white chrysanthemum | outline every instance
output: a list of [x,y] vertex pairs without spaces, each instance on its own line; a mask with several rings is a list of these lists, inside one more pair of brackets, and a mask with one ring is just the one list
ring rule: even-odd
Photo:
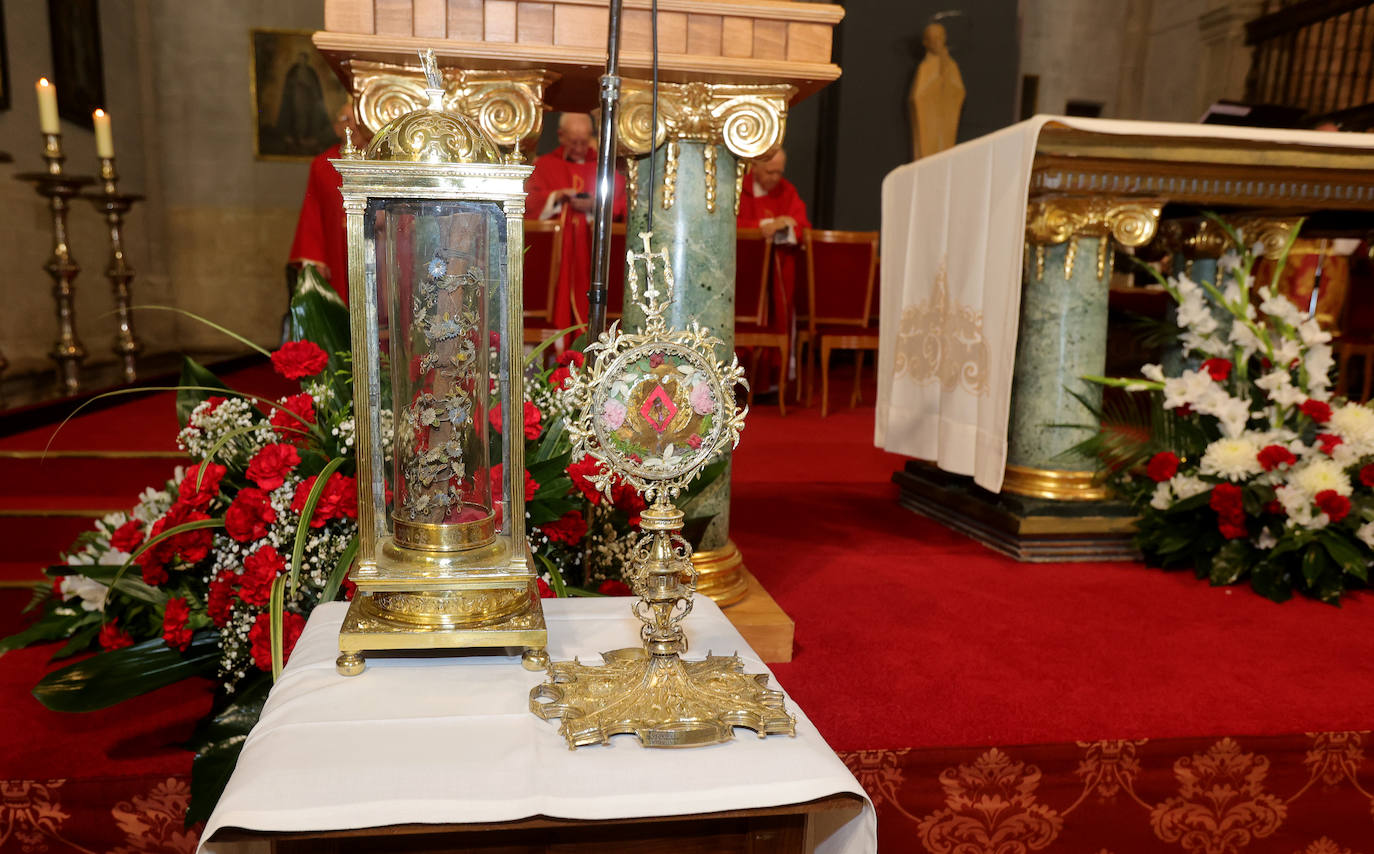
[[1369,548],[1374,549],[1374,522],[1367,522],[1359,527],[1356,532],[1356,536]]
[[1263,471],[1257,457],[1259,449],[1250,438],[1243,436],[1221,438],[1211,443],[1203,454],[1200,465],[1201,474],[1223,477],[1231,481],[1242,481]]
[[1334,490],[1337,494],[1347,497],[1352,494],[1353,488],[1349,478],[1344,469],[1332,460],[1318,457],[1297,468],[1291,473],[1288,482],[1290,487],[1283,492],[1301,491],[1308,500],[1325,490]]
[[1173,496],[1169,481],[1157,483],[1149,505],[1156,510],[1166,510],[1173,504]]
[[1360,455],[1374,453],[1374,409],[1361,404],[1349,403],[1334,409],[1326,430],[1336,433]]
[[1177,474],[1168,482],[1170,487],[1180,501],[1208,491],[1212,488],[1212,484],[1190,475]]

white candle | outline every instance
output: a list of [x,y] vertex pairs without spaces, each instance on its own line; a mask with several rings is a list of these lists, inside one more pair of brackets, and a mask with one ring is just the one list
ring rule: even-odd
[[60,133],[58,110],[55,87],[45,78],[40,78],[35,87],[37,96],[41,132],[45,134],[56,134]]
[[96,152],[99,158],[114,158],[112,133],[110,116],[102,109],[97,108],[93,113],[93,118]]

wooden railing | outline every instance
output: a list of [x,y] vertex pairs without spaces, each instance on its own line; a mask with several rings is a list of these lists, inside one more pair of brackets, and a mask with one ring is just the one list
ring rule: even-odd
[[1313,124],[1326,120],[1339,122],[1344,129],[1362,130],[1374,125],[1374,3],[1369,0],[1265,0],[1261,16],[1248,24],[1246,42],[1255,48],[1247,84],[1247,101],[1303,108]]

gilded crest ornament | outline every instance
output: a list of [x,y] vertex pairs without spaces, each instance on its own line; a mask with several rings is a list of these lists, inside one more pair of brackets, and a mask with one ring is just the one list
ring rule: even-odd
[[[672,504],[682,490],[719,451],[738,443],[746,412],[737,407],[733,387],[744,382],[742,369],[733,355],[728,366],[714,355],[718,340],[695,323],[687,330],[669,331],[664,314],[673,297],[673,275],[666,250],[650,251],[651,233],[642,233],[643,252],[627,251],[629,290],[646,319],[643,332],[627,334],[614,325],[587,349],[587,368],[574,371],[566,389],[574,416],[567,429],[576,455],[585,453],[597,461],[599,471],[588,479],[608,494],[617,476],[641,492],[651,505],[641,515],[643,534],[634,545],[629,581],[638,598],[632,610],[642,623],[642,647],[603,652],[604,665],[585,665],[576,660],[550,664],[547,681],[531,691],[530,710],[543,719],[561,718],[560,731],[570,748],[608,742],[611,735],[633,734],[649,747],[689,747],[731,740],[736,725],[753,729],[761,736],[783,733],[795,736],[795,718],[785,711],[783,692],[766,688],[767,675],[745,674],[739,657],[708,655],[703,661],[683,661],[688,644],[681,623],[691,610],[696,580],[689,543],[680,535],[684,514]],[[642,262],[644,274],[642,299],[637,262]]]

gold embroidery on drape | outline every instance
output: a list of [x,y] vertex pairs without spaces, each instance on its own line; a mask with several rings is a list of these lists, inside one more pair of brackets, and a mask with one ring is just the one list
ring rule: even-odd
[[116,824],[126,835],[125,843],[114,850],[111,854],[192,854],[196,849],[199,834],[196,829],[187,830],[183,825],[190,798],[190,787],[184,780],[170,778],[156,785],[146,796],[135,796],[131,800],[118,803],[111,811]]
[[1101,801],[1113,800],[1123,790],[1135,801],[1148,809],[1150,805],[1141,800],[1134,790],[1134,782],[1141,769],[1136,748],[1147,743],[1149,739],[1129,740],[1114,739],[1091,742],[1077,742],[1078,746],[1085,749],[1085,753],[1075,772],[1084,782],[1084,791],[1074,803],[1062,811],[1065,816],[1075,809],[1092,793]]
[[1269,760],[1263,756],[1243,752],[1234,740],[1225,737],[1203,753],[1178,759],[1173,766],[1179,785],[1179,795],[1155,806],[1151,814],[1151,823],[1157,837],[1166,842],[1175,842],[1191,854],[1237,854],[1252,841],[1273,834],[1286,817],[1286,807],[1281,799],[1264,791],[1264,781],[1268,774]]
[[1327,837],[1323,836],[1309,844],[1306,848],[1299,851],[1295,851],[1294,854],[1358,854],[1351,849],[1347,848],[1342,848],[1334,841]]
[[44,852],[49,850],[47,840],[60,840],[60,826],[70,816],[61,809],[60,798],[53,792],[67,781],[59,779],[43,781],[23,780],[0,780],[0,848],[13,837],[25,852]]
[[895,353],[895,376],[906,374],[918,385],[938,381],[945,392],[961,387],[977,397],[989,394],[988,363],[988,347],[984,338],[982,314],[971,307],[952,301],[949,296],[946,270],[943,263],[936,277],[934,292],[929,301],[903,308]]
[[1056,839],[1064,821],[1054,809],[1038,802],[1035,793],[1042,776],[1038,768],[1014,761],[1006,754],[995,748],[984,753],[971,765],[946,769],[939,778],[946,795],[946,809],[939,810],[921,820],[918,830],[924,847],[933,854],[948,854],[968,852],[995,852],[999,854],[1019,854],[1044,849]]

